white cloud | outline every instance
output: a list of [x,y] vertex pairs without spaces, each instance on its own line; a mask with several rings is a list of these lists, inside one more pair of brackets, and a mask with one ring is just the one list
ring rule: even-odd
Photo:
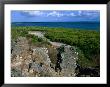
[[96,16],[100,14],[100,11],[96,10],[92,11],[94,10],[80,10],[79,12],[78,10],[77,16]]
[[48,12],[47,16],[55,16],[60,17],[65,15],[56,11],[53,11],[49,13]]
[[47,17],[50,16],[62,17],[63,16],[76,16],[76,14],[74,12],[70,13],[66,14],[68,13],[63,13],[55,11],[51,11],[53,12],[47,13]]
[[78,17],[85,16],[90,17],[88,16],[97,17],[99,14],[100,16],[100,11],[95,10],[97,11],[89,10],[82,10],[69,12],[64,11],[66,12],[62,11],[63,12],[59,11],[30,11],[26,10],[28,11],[23,11],[21,12],[26,14],[24,15],[35,16],[42,16],[43,15],[45,17],[51,16],[56,17],[60,18],[58,17],[68,16],[73,17],[78,16],[76,17],[80,16]]
[[76,16],[75,13],[70,13],[69,16]]
[[38,16],[43,15],[43,12],[39,11],[23,11],[21,12],[26,13],[31,16]]
[[90,16],[97,16],[101,13],[98,11],[83,11],[83,15]]
[[81,16],[82,15],[82,11],[78,11],[78,16]]

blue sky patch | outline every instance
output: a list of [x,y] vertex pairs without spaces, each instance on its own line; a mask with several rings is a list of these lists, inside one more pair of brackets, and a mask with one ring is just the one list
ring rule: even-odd
[[98,21],[99,23],[100,19],[100,11],[98,10],[15,10],[11,11],[11,22],[72,22],[87,21]]

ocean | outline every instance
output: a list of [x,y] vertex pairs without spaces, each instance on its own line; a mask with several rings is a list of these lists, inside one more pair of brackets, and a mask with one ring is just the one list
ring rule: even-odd
[[12,26],[35,26],[48,27],[55,27],[68,28],[73,28],[82,29],[95,30],[100,30],[100,22],[14,22],[13,21]]

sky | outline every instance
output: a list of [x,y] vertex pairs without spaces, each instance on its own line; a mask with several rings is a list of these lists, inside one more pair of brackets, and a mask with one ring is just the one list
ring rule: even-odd
[[98,10],[12,10],[11,13],[11,22],[72,22],[87,21],[98,21],[99,23],[100,19],[100,11]]

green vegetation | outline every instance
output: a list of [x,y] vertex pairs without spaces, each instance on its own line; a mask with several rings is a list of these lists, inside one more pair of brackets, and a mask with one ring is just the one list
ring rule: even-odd
[[96,66],[96,63],[92,61],[96,60],[96,59],[100,53],[100,33],[96,31],[79,30],[64,30],[66,31],[58,30],[57,31],[51,30],[53,31],[49,31],[44,35],[52,41],[63,42],[63,43],[78,47],[81,51],[81,52],[79,51],[77,52],[80,52],[79,57],[79,61],[77,62],[81,63],[79,64],[86,67],[87,66]]
[[32,43],[43,42],[43,39],[34,35],[28,34],[26,36],[29,40],[30,38]]
[[12,29],[11,34],[11,38],[15,40],[20,36],[25,37],[28,33],[29,32],[24,29],[21,30],[18,28],[15,29]]
[[[29,31],[40,31],[45,32],[45,37],[51,40],[52,41],[60,42],[74,46],[76,46],[78,48],[79,56],[78,63],[82,66],[86,67],[87,66],[95,66],[99,65],[100,55],[99,57],[100,53],[100,33],[99,31],[87,30],[70,29],[60,28],[56,28],[40,27],[35,27],[32,26],[28,27],[12,27],[12,39],[15,39],[19,36],[24,36],[29,37],[28,32]],[[35,36],[31,36],[32,40],[33,43],[40,42],[44,41],[42,39]]]

